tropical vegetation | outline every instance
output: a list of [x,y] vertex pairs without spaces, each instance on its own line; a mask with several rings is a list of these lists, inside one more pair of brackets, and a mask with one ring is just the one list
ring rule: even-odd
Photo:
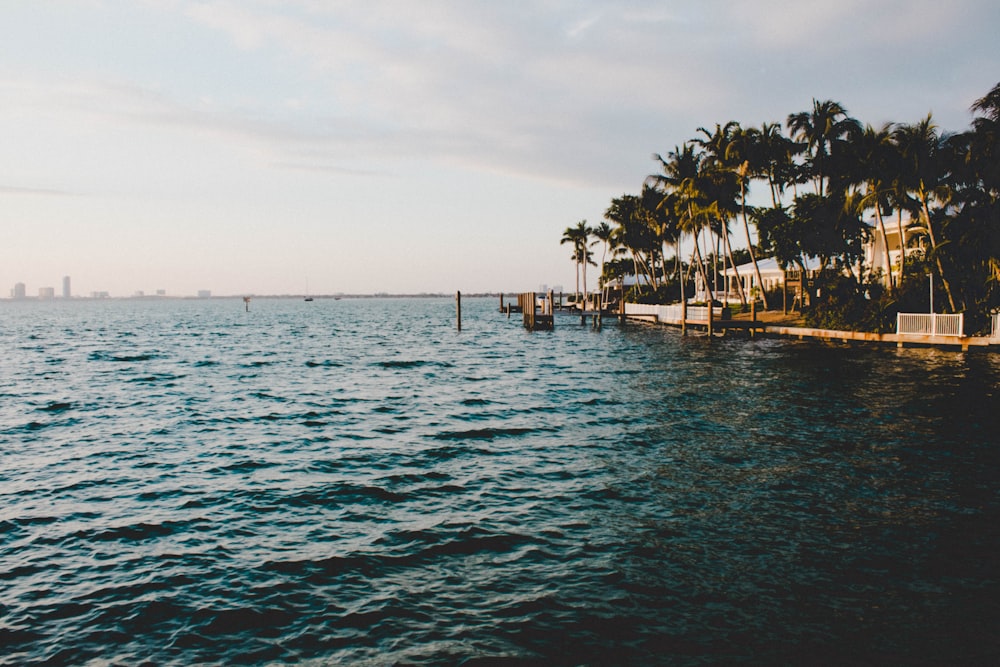
[[[934,302],[949,312],[966,312],[967,331],[983,329],[1000,304],[1000,83],[972,105],[972,126],[962,133],[944,133],[929,115],[912,123],[891,123],[876,127],[860,123],[839,102],[814,100],[811,109],[789,115],[784,122],[745,126],[735,121],[697,129],[695,137],[654,158],[660,170],[646,178],[639,193],[613,197],[598,228],[590,228],[585,220],[565,230],[562,241],[573,246],[572,258],[586,290],[586,265],[595,266],[590,247],[602,243],[601,285],[634,275],[630,299],[665,302],[691,296],[695,279],[708,286],[720,285],[725,270],[738,274],[740,263],[756,274],[755,285],[762,285],[758,260],[772,256],[782,269],[805,271],[810,262],[818,266],[804,315],[813,325],[885,331],[895,320],[895,312],[922,312],[927,306],[929,289],[935,289]],[[885,266],[890,265],[888,231],[905,240],[890,276],[865,265],[865,244],[880,237]],[[743,304],[755,299],[772,308],[775,294],[745,293],[739,280],[732,281]],[[748,198],[759,188],[756,206]]]

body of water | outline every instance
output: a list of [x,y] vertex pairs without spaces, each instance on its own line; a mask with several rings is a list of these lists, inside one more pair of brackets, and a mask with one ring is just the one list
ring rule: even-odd
[[249,313],[237,300],[5,302],[0,314],[0,664],[546,664],[587,665],[826,664],[996,664],[1000,659],[1000,357],[989,353],[851,346],[783,340],[711,340],[663,328],[607,323],[601,330],[558,316],[555,331],[531,333],[499,313],[494,299],[465,299],[462,332],[455,331],[453,299],[253,300]]

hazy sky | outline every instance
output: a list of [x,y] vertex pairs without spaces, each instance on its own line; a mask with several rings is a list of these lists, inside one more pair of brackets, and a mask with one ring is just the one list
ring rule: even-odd
[[945,131],[967,130],[970,105],[1000,80],[1000,4],[993,0],[591,1],[242,0],[190,2],[167,0],[0,1],[0,296],[22,281],[31,295],[72,275],[74,294],[105,290],[119,296],[160,289],[179,296],[210,288],[214,294],[436,292],[536,289],[540,284],[574,286],[574,268],[560,233],[583,218],[597,224],[613,196],[638,192],[646,175],[658,170],[650,154],[668,151],[716,122],[769,123],[810,108],[812,99],[835,99],[863,123],[915,122],[930,112]]

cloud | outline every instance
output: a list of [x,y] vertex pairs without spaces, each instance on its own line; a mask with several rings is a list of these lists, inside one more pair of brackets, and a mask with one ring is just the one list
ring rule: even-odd
[[[75,113],[210,138],[260,153],[264,165],[353,176],[391,172],[399,160],[428,160],[440,165],[517,175],[525,178],[615,189],[652,168],[647,155],[684,142],[698,126],[735,119],[748,123],[779,120],[807,105],[812,97],[840,99],[850,110],[909,109],[902,99],[890,108],[882,89],[901,97],[912,76],[872,70],[879,62],[896,69],[926,66],[931,58],[922,44],[935,30],[954,30],[966,11],[925,1],[868,3],[856,0],[821,5],[770,0],[754,4],[712,1],[676,8],[651,7],[641,2],[543,2],[510,6],[498,3],[322,2],[246,2],[216,1],[159,5],[235,50],[231,58],[258,87],[227,96],[225,79],[207,79],[203,88],[221,91],[218,96],[185,97],[186,90],[137,80],[77,79],[81,83],[50,86],[48,104]],[[907,96],[912,107],[936,92],[930,83]]]

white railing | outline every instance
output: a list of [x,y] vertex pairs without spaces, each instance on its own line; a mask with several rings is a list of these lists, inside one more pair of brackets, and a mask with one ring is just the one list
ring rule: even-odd
[[[627,315],[651,317],[655,317],[657,322],[680,322],[684,316],[682,304],[659,305],[626,303],[625,310]],[[687,320],[708,321],[708,306],[687,306]],[[715,307],[713,315],[716,320],[727,318],[728,310],[724,315],[723,308]]]
[[905,334],[939,336],[964,336],[964,313],[952,314],[921,313],[917,314],[897,313],[897,334]]
[[1000,338],[1000,313],[994,313],[992,317],[992,338]]

